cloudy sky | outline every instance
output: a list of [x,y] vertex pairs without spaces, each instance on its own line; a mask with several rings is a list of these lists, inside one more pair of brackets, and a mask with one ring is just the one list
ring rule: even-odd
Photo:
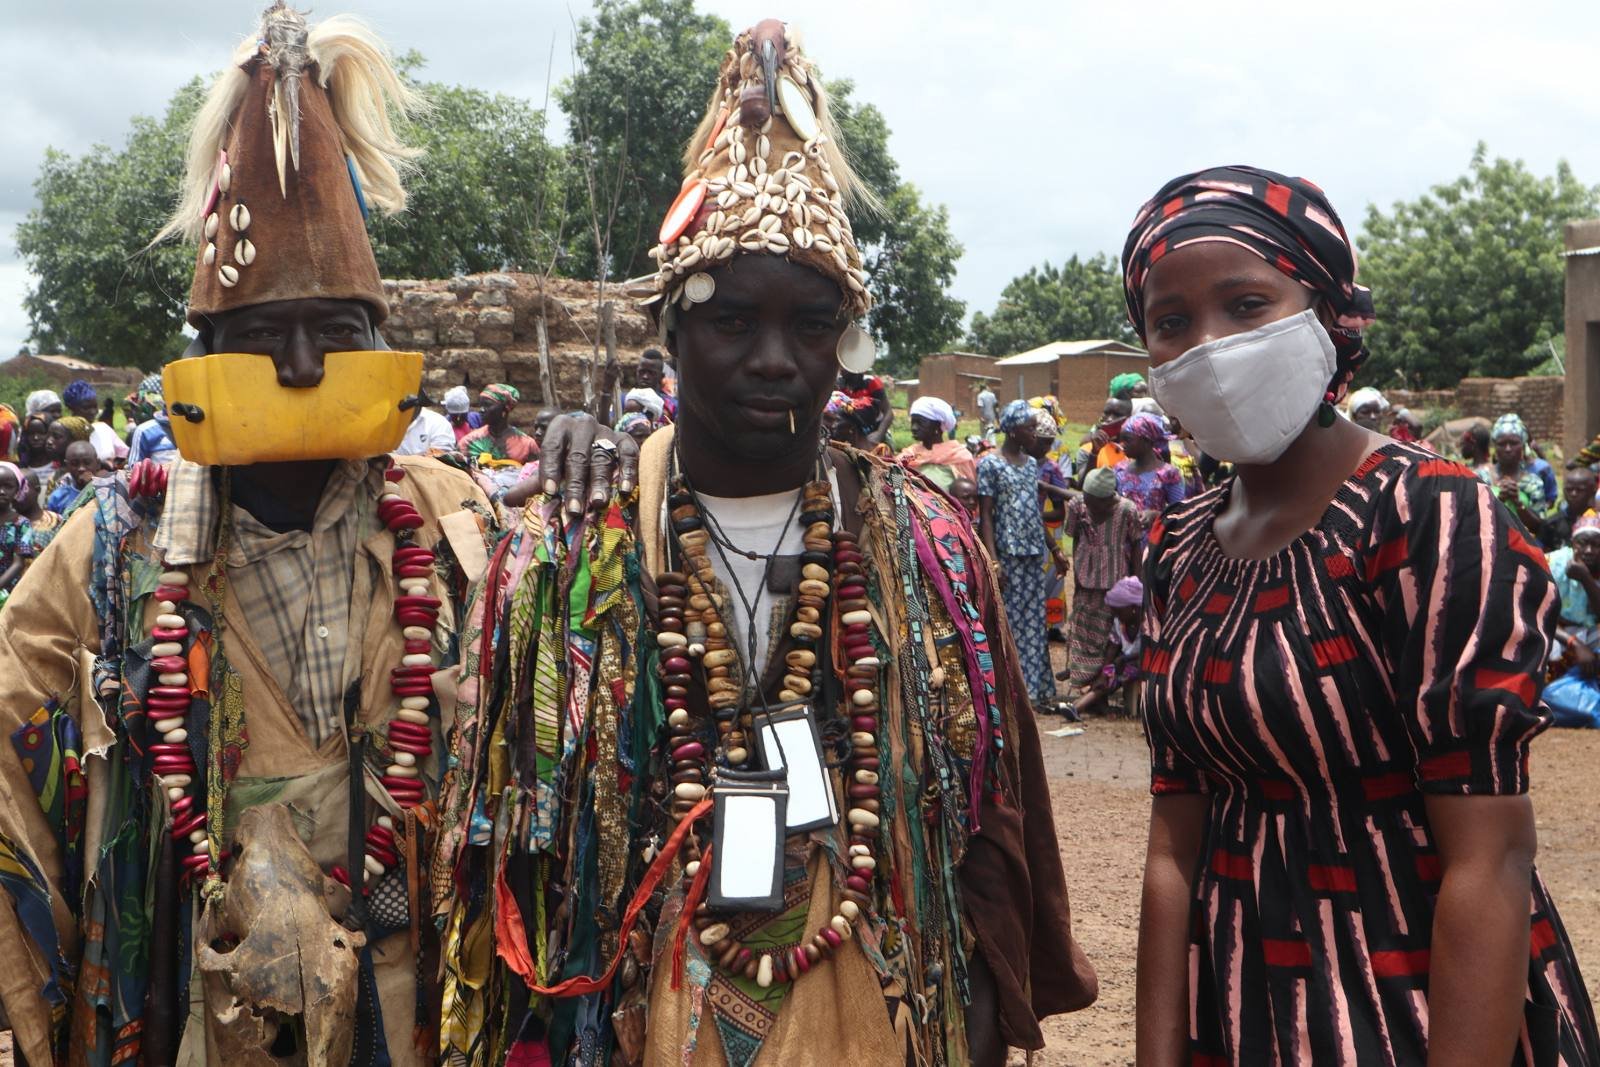
[[[1119,250],[1126,224],[1141,201],[1173,174],[1214,163],[1251,162],[1317,179],[1356,231],[1369,203],[1388,205],[1462,173],[1477,140],[1546,174],[1564,157],[1585,181],[1600,183],[1600,90],[1595,90],[1593,46],[1600,37],[1600,5],[1591,0],[1524,0],[1512,5],[1474,0],[1353,0],[1328,4],[1208,5],[1157,0],[814,0],[787,8],[767,0],[698,0],[739,28],[771,14],[800,25],[810,52],[829,76],[848,76],[886,116],[902,173],[950,210],[955,233],[965,246],[955,291],[973,309],[991,309],[1005,281],[1040,261]],[[12,353],[29,332],[21,303],[29,277],[15,253],[13,229],[32,205],[32,184],[46,146],[81,154],[96,143],[121,144],[131,115],[159,113],[177,85],[221,65],[236,38],[250,29],[263,0],[0,0],[0,354]],[[588,10],[588,0],[321,0],[313,15],[352,10],[370,19],[397,49],[423,52],[429,78],[542,99],[548,77],[569,73],[572,24]]]

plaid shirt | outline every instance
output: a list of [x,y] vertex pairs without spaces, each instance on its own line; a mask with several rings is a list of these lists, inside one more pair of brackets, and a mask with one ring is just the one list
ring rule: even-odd
[[[274,532],[240,506],[231,507],[233,527],[227,562],[228,594],[236,608],[235,617],[245,619],[271,673],[302,720],[311,743],[316,746],[343,727],[343,692],[359,670],[359,639],[352,648],[352,629],[365,605],[352,605],[353,574],[359,542],[376,529],[375,506],[383,481],[381,465],[350,460],[337,465],[324,488],[310,531]],[[170,566],[209,564],[215,554],[221,502],[211,468],[179,460],[169,470],[166,503],[154,545]]]

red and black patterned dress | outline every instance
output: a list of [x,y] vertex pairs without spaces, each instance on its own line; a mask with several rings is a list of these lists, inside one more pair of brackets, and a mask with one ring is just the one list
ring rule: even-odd
[[[1267,560],[1245,561],[1226,556],[1212,530],[1228,485],[1174,507],[1153,530],[1147,563],[1146,685],[1143,705],[1152,750],[1154,794],[1204,792],[1211,797],[1206,838],[1194,888],[1190,962],[1193,1064],[1407,1065],[1427,1062],[1429,949],[1441,868],[1423,801],[1425,794],[1515,794],[1527,789],[1527,745],[1549,720],[1536,695],[1559,600],[1540,553],[1512,529],[1491,491],[1464,468],[1398,442],[1374,453],[1338,492],[1319,525]],[[1526,1021],[1515,1064],[1537,1067],[1600,1063],[1594,1013],[1558,914],[1535,875]]]

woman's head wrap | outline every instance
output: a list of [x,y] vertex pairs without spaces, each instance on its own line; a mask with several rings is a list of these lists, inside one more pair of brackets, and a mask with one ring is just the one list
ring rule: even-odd
[[1002,432],[1010,433],[1024,426],[1032,423],[1034,417],[1033,410],[1025,400],[1018,399],[1007,404],[1001,412],[999,418],[999,426]]
[[1105,606],[1115,609],[1142,606],[1144,593],[1141,580],[1137,577],[1130,576],[1120,579],[1105,595]]
[[1146,381],[1141,374],[1134,372],[1128,372],[1112,377],[1108,387],[1108,396],[1130,401],[1134,389]]
[[925,418],[939,424],[946,433],[953,432],[958,423],[952,406],[944,400],[936,396],[919,397],[910,404],[909,416]]
[[447,413],[460,415],[469,413],[471,406],[470,396],[465,386],[458,385],[446,390],[443,399],[444,407]]
[[1391,407],[1390,403],[1381,391],[1371,387],[1364,387],[1350,393],[1347,400],[1347,410],[1352,417],[1361,409],[1373,405],[1377,406],[1381,414],[1389,411]]
[[15,479],[19,495],[26,487],[24,476],[20,468],[11,462],[0,460],[0,472],[9,472]]
[[73,415],[67,415],[55,420],[56,424],[62,426],[67,433],[69,442],[89,441],[92,429],[87,419]]
[[503,405],[508,412],[520,402],[520,391],[513,386],[501,383],[491,383],[482,389],[480,396],[486,403]]
[[1034,408],[1033,413],[1036,435],[1042,439],[1054,441],[1060,433],[1059,426],[1055,418],[1049,410],[1042,408]]
[[874,206],[872,194],[860,186],[842,150],[821,79],[788,25],[770,18],[741,33],[724,56],[704,117],[687,143],[683,187],[661,225],[653,255],[659,266],[654,289],[667,300],[664,326],[674,307],[708,300],[716,288],[709,277],[693,283],[690,279],[724,265],[739,253],[775,254],[812,268],[837,283],[844,297],[844,317],[855,320],[872,306],[862,261],[845,208],[853,199]]
[[664,402],[662,397],[653,389],[645,387],[637,387],[629,390],[625,395],[625,401],[636,401],[648,415],[653,422],[661,420],[664,410]]
[[1132,416],[1124,422],[1122,432],[1147,440],[1157,445],[1168,438],[1164,424],[1155,416],[1147,414],[1138,414]]
[[62,398],[68,408],[75,408],[86,403],[98,403],[97,391],[89,382],[83,379],[77,379],[68,384],[63,391]]
[[1107,498],[1116,495],[1117,489],[1117,480],[1115,471],[1109,467],[1097,467],[1085,476],[1083,484],[1083,492],[1088,497]]
[[619,419],[615,426],[615,430],[622,433],[629,433],[637,426],[642,425],[648,428],[654,428],[654,422],[648,414],[643,412],[627,412]]
[[1493,425],[1491,432],[1491,440],[1496,441],[1505,436],[1514,436],[1520,438],[1526,445],[1530,439],[1530,434],[1523,420],[1515,413],[1506,413],[1497,419]]
[[1370,291],[1356,284],[1357,254],[1336,211],[1321,190],[1311,182],[1252,167],[1230,165],[1187,174],[1171,181],[1140,209],[1133,222],[1122,254],[1125,294],[1130,319],[1141,339],[1146,337],[1143,291],[1150,269],[1167,254],[1196,243],[1225,242],[1251,252],[1313,292],[1330,307],[1336,322],[1328,331],[1337,355],[1337,370],[1328,390],[1336,401],[1368,354],[1361,334],[1376,318]]
[[831,394],[824,408],[824,414],[835,416],[847,415],[853,411],[853,398],[841,391],[835,390]]
[[52,390],[37,390],[28,394],[25,404],[25,415],[34,415],[43,413],[46,408],[62,405],[61,397]]
[[1573,522],[1571,538],[1575,541],[1581,536],[1593,536],[1600,537],[1600,516],[1595,510],[1591,509]]

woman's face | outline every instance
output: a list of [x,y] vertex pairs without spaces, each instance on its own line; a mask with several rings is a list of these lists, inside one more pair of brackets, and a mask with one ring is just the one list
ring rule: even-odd
[[1525,445],[1521,437],[1514,434],[1506,434],[1495,439],[1494,444],[1496,458],[1500,466],[1506,470],[1521,466],[1524,457]]
[[0,468],[0,511],[9,511],[17,499],[20,488],[17,478],[9,470]]
[[47,438],[49,453],[54,460],[59,461],[63,459],[70,439],[67,429],[58,422],[52,422],[49,428]]
[[32,455],[45,449],[48,442],[49,430],[49,424],[42,419],[30,419],[24,427],[23,440]]
[[1382,413],[1381,405],[1376,402],[1368,402],[1351,413],[1351,420],[1357,424],[1375,432],[1379,432]]
[[1314,304],[1314,294],[1254,254],[1236,246],[1218,241],[1186,246],[1161,258],[1149,272],[1144,286],[1146,335],[1152,367],[1168,363],[1196,346],[1258,328],[1302,312]]
[[1151,452],[1152,446],[1151,442],[1145,437],[1124,431],[1119,438],[1119,443],[1122,450],[1127,457],[1137,461],[1145,458]]

